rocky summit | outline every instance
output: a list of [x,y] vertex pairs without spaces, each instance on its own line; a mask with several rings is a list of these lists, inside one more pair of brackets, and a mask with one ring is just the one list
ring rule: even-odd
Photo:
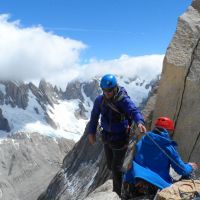
[[199,124],[200,108],[199,104],[200,100],[200,0],[193,0],[191,5],[184,14],[179,17],[176,31],[165,55],[159,88],[157,101],[154,113],[154,119],[157,117],[162,115],[171,117],[175,122],[175,129],[173,137],[178,142],[179,146],[178,148],[185,161],[194,161],[200,164],[200,159],[199,155],[200,149],[200,122]]

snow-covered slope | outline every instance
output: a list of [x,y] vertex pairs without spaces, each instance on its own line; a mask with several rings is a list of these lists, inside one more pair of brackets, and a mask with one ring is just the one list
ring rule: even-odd
[[[8,120],[10,131],[9,133],[4,130],[0,130],[1,139],[11,133],[22,132],[36,132],[53,137],[63,137],[77,141],[79,140],[84,131],[85,126],[88,121],[95,97],[102,92],[101,91],[98,85],[99,78],[94,78],[94,80],[87,82],[81,82],[77,80],[69,84],[65,91],[63,92],[50,84],[42,80],[38,88],[31,83],[28,84],[11,82],[0,82],[0,107],[3,117]],[[143,80],[136,76],[132,78],[118,77],[119,83],[120,85],[125,87],[131,97],[137,106],[147,97],[154,80]]]
[[[41,106],[41,103],[35,95],[34,95],[30,89],[28,92],[28,106],[24,109],[20,108],[17,106],[12,106],[9,102],[8,104],[4,102],[0,107],[2,111],[3,117],[7,119],[11,130],[10,133],[23,132],[38,132],[45,135],[52,136],[63,137],[77,141],[80,137],[84,130],[84,127],[87,121],[83,119],[78,119],[74,114],[77,109],[78,111],[78,105],[80,100],[76,99],[77,100],[63,100],[57,99],[59,100],[51,105],[46,103],[45,106]],[[45,119],[48,115],[54,122],[57,128],[56,129],[49,125],[48,121]],[[5,85],[0,84],[0,91],[6,96],[6,92]],[[8,135],[7,131],[0,130],[0,134],[1,138]]]

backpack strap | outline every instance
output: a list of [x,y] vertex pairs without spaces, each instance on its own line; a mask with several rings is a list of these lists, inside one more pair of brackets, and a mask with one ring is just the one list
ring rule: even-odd
[[114,96],[114,102],[120,101],[121,100],[126,96],[128,95],[123,91],[122,91],[120,95],[118,94]]
[[[105,97],[103,95],[101,105],[101,111],[104,104],[108,106],[110,107],[108,108],[112,108],[111,109],[119,114],[120,114],[121,118],[121,121],[125,120],[125,114],[118,109],[116,105],[114,105],[114,103],[108,101],[107,101]],[[119,101],[123,99],[125,95],[126,94],[122,92],[119,96],[118,94],[114,99],[114,102],[115,102]]]
[[124,114],[123,113],[119,111],[119,109],[111,102],[107,102],[105,99],[106,105],[107,105],[114,111],[120,114]]

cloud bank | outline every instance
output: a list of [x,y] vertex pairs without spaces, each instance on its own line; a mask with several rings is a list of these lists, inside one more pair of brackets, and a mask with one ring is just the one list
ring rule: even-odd
[[162,68],[162,64],[164,56],[165,55],[147,55],[135,57],[131,57],[127,55],[122,55],[120,58],[112,60],[107,61],[103,61],[91,60],[89,64],[83,66],[83,67],[82,71],[80,75],[84,80],[84,77],[94,77],[97,73],[100,75],[107,73],[115,74],[120,76],[121,75],[129,77],[133,77],[137,75],[139,75],[142,79],[149,80],[153,79],[157,75],[161,73]]
[[63,70],[71,70],[72,67],[78,63],[80,51],[86,48],[86,45],[82,42],[67,38],[61,37],[49,32],[45,32],[41,26],[26,28],[22,28],[19,21],[9,22],[9,15],[0,15],[0,78],[11,79],[37,79],[49,77],[50,75],[58,72],[58,70],[61,74]]
[[5,14],[0,16],[0,79],[12,80],[14,79],[28,81],[36,81],[43,78],[50,82],[59,86],[65,89],[67,82],[68,82],[76,78],[87,80],[97,75],[102,75],[106,73],[112,73],[118,75],[123,75],[129,77],[137,75],[144,79],[151,79],[155,77],[155,75],[161,73],[163,59],[164,55],[148,55],[136,57],[132,57],[127,55],[123,55],[116,59],[112,60],[95,60],[91,59],[87,64],[80,64],[80,53],[88,47],[81,41],[79,41],[59,36],[53,33],[44,31],[43,27],[39,26],[24,28],[21,26],[20,21],[9,22],[9,15]]

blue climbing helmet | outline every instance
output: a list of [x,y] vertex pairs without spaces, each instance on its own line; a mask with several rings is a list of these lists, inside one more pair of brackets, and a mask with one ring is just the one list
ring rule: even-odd
[[114,88],[117,84],[117,80],[115,76],[111,74],[108,74],[104,75],[101,79],[100,83],[100,87],[103,89],[110,88]]

